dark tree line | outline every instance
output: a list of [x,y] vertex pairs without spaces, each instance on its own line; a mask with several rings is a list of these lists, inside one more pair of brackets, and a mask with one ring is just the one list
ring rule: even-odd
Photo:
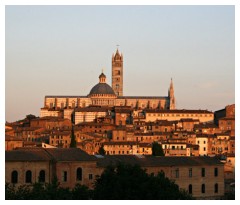
[[100,200],[105,200],[109,199],[116,200],[160,200],[193,199],[186,191],[180,190],[178,186],[172,181],[165,177],[163,173],[160,173],[156,176],[147,174],[139,165],[134,165],[120,164],[114,167],[112,166],[107,167],[101,176],[97,177],[94,183],[94,189],[92,190],[85,186],[78,184],[72,189],[59,187],[59,183],[56,178],[51,184],[44,184],[38,183],[31,185],[26,185],[15,188],[11,184],[6,184],[5,189],[5,196],[6,200],[77,200],[85,200],[89,199]]

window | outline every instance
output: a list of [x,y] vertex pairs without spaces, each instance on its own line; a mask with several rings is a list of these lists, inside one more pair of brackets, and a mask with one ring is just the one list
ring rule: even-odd
[[63,171],[62,174],[62,180],[63,182],[67,182],[67,171]]
[[39,182],[45,182],[45,171],[43,170],[42,169],[39,173]]
[[80,166],[78,169],[77,167],[76,179],[77,181],[81,181],[82,179],[82,169]]
[[15,170],[14,170],[11,175],[11,183],[15,183],[13,184],[18,183],[18,172]]
[[188,190],[189,194],[192,194],[192,184],[189,184]]
[[217,177],[218,175],[218,168],[214,168],[214,176]]
[[178,167],[175,171],[175,177],[178,178],[179,178],[179,171]]
[[93,178],[93,174],[89,174],[89,180],[92,180]]
[[202,177],[205,177],[205,168],[202,168],[202,172],[201,173]]
[[218,185],[217,182],[214,186],[214,193],[218,193]]
[[189,168],[189,177],[192,177],[192,168]]
[[205,193],[205,184],[202,184],[201,191],[203,193]]
[[32,173],[29,169],[26,173],[25,180],[26,183],[31,183],[32,181]]

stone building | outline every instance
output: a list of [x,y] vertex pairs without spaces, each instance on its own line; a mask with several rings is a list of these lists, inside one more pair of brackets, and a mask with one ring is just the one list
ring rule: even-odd
[[159,172],[164,172],[165,176],[174,181],[180,188],[184,189],[198,199],[218,199],[224,195],[224,164],[219,161],[218,159],[209,157],[160,157],[137,155],[130,156],[128,155],[109,155],[103,156],[99,155],[93,156],[89,155],[81,150],[76,148],[64,149],[48,148],[50,149],[38,148],[24,148],[16,150],[8,151],[5,152],[5,182],[8,183],[15,184],[16,186],[38,182],[47,183],[51,182],[55,175],[58,179],[60,186],[72,188],[78,183],[93,188],[93,184],[96,177],[101,175],[101,174],[108,165],[113,165],[121,162],[134,165],[137,164],[147,171],[147,173],[156,175]]
[[137,108],[145,109],[143,108],[162,109],[175,109],[175,102],[173,82],[172,79],[170,85],[168,92],[168,96],[123,96],[123,57],[121,53],[117,50],[112,59],[112,87],[107,84],[105,74],[101,73],[99,77],[99,83],[94,86],[90,91],[88,95],[84,96],[45,96],[44,105],[40,112],[40,117],[51,116],[61,117],[69,119],[75,118],[76,121],[79,122],[78,118],[82,118],[78,116],[79,109],[90,106],[107,106],[111,107],[116,106],[129,106],[132,108]]

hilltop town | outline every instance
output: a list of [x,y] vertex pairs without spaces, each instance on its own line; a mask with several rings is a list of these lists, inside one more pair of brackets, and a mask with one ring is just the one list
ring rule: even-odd
[[[112,86],[108,85],[106,75],[102,72],[99,76],[99,83],[92,88],[87,96],[45,96],[43,106],[40,110],[40,117],[29,114],[26,118],[15,122],[5,122],[6,182],[16,184],[27,184],[39,181],[49,182],[55,174],[63,187],[73,187],[78,182],[92,188],[94,179],[102,173],[105,167],[112,163],[122,162],[137,164],[146,169],[148,173],[156,174],[161,171],[169,178],[175,181],[180,188],[184,189],[198,199],[219,199],[226,193],[233,191],[235,180],[235,104],[227,105],[220,110],[214,112],[200,109],[177,109],[173,82],[171,78],[168,96],[124,96],[123,83],[123,55],[117,50],[112,57]],[[161,147],[163,154],[156,156],[153,144],[157,143]]]

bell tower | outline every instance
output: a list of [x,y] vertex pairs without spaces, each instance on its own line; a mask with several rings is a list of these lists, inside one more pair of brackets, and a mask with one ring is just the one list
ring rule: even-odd
[[123,55],[119,53],[118,49],[117,49],[115,54],[113,54],[112,59],[112,88],[117,96],[123,96]]

